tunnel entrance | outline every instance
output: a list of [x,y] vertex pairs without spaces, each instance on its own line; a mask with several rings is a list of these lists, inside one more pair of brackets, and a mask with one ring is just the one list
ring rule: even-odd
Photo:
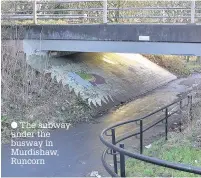
[[123,103],[169,82],[177,78],[177,77],[149,60],[145,57],[139,54],[117,53],[75,53],[70,55],[52,56],[45,57],[35,55],[29,56],[28,60],[27,60],[30,65],[41,72],[51,74],[51,78],[56,78],[57,82],[62,82],[63,85],[67,87],[91,107],[106,108]]

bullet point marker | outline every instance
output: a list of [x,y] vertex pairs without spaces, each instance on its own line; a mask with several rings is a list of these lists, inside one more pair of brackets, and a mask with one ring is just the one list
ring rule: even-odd
[[17,128],[18,124],[16,122],[12,122],[11,125],[12,128],[15,129]]

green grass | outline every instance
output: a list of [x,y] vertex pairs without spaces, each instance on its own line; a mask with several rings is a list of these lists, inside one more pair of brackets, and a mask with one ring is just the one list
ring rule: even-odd
[[[168,142],[170,141],[165,142],[164,139],[162,139],[153,143],[151,148],[149,149],[144,150],[144,155],[146,155],[159,158],[165,160],[173,162],[178,163],[186,164],[194,166],[201,167],[201,150],[200,148],[192,147],[191,141],[187,139],[185,139],[180,142],[172,143],[172,141]],[[159,176],[166,177],[170,176],[173,177],[200,177],[198,175],[181,171],[166,168],[141,161],[140,161],[133,159],[128,159],[126,162],[126,172],[128,177],[137,176],[141,176],[146,177],[144,176],[153,177]]]
[[7,119],[7,117],[5,116],[1,116],[1,122],[5,122]]
[[[166,142],[164,138],[159,139],[159,140],[152,143],[152,147],[148,149],[144,148],[144,153],[142,154],[149,156],[176,163],[179,163],[199,167],[201,167],[201,141],[200,137],[201,129],[201,102],[193,105],[193,121],[188,123],[184,131],[180,132],[172,132],[168,133],[168,139]],[[200,175],[189,173],[168,168],[163,168],[165,167],[155,165],[134,159],[128,159],[126,162],[126,172],[128,177],[138,176],[139,177],[201,177]]]

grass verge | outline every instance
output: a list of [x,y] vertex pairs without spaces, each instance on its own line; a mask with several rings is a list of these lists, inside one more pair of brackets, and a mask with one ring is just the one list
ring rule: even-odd
[[[201,166],[201,150],[198,148],[193,148],[192,146],[188,145],[174,145],[168,144],[168,142],[165,143],[164,139],[157,142],[155,142],[150,150],[146,150],[144,154],[150,156],[156,157],[165,160],[178,163],[189,164],[195,166]],[[129,177],[134,176],[143,176],[153,177],[158,176],[169,177],[167,176],[176,177],[195,177],[199,175],[192,174],[167,168],[161,167],[151,164],[136,160],[129,159],[126,163],[127,176]],[[162,147],[160,146],[163,145]]]
[[[182,133],[178,133],[174,132],[170,133],[168,141],[161,139],[153,143],[151,148],[144,150],[144,155],[150,156],[176,163],[186,164],[194,166],[201,167],[201,134],[200,136],[201,130],[201,104],[197,105],[194,110],[194,120]],[[168,176],[175,177],[200,177],[200,175],[193,174],[171,169],[158,166],[133,159],[128,159],[126,162],[126,172],[128,177],[139,176],[146,177],[170,177]]]

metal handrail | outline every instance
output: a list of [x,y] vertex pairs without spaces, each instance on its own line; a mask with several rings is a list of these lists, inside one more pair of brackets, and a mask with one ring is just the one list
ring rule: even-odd
[[[140,135],[140,149],[142,152],[143,144],[142,146],[143,141],[141,135],[148,130],[159,123],[165,121],[166,141],[167,139],[167,135],[168,129],[167,131],[168,118],[172,115],[180,111],[184,106],[182,106],[182,102],[187,98],[188,98],[188,100],[187,107],[190,103],[190,114],[192,114],[192,96],[187,95],[189,96],[188,97],[182,97],[176,100],[172,103],[161,108],[147,115],[140,118],[118,123],[103,130],[100,136],[100,139],[105,146],[109,147],[103,152],[102,157],[102,161],[103,165],[107,171],[110,175],[115,177],[119,176],[118,174],[116,157],[117,153],[121,155],[120,158],[127,156],[131,158],[133,158],[146,162],[160,166],[174,169],[187,172],[201,175],[201,168],[189,165],[178,163],[174,163],[156,158],[143,155],[141,151],[141,153],[133,153],[126,150],[122,148],[117,146],[116,144],[133,136]],[[140,121],[140,131],[133,134],[131,134],[122,138],[116,141],[115,128],[131,123],[138,123],[136,122]],[[144,120],[164,110],[165,110],[165,117],[152,124],[152,125],[144,129],[142,124]],[[107,154],[109,150],[112,150],[113,159],[114,163],[114,170],[112,170],[111,166],[108,165],[105,159]],[[123,159],[124,163],[120,161],[120,166],[121,176],[125,178],[125,158]],[[168,112],[169,107],[179,103],[180,105],[180,110],[177,110],[171,113]],[[112,143],[105,139],[105,136],[112,136]],[[111,131],[111,135],[108,134],[109,131]]]
[[[118,10],[122,11],[135,10],[167,10],[165,11],[170,10],[186,10],[190,11],[191,9],[192,8],[182,7],[130,7],[128,8],[107,8],[108,11],[120,11]],[[80,9],[73,8],[70,8],[66,9],[51,9],[41,10],[37,10],[37,12],[51,12],[68,11],[103,11],[103,8],[78,8]],[[4,14],[11,13],[20,13],[29,12],[33,12],[33,10],[26,10],[22,11],[4,11]],[[201,7],[195,7],[195,10],[200,10],[201,8]]]
[[[53,14],[48,15],[50,14],[46,15],[40,15],[36,18],[41,19],[74,19],[87,18],[87,15],[83,14],[83,15],[76,14],[70,15],[64,15],[66,14],[62,15],[62,14],[56,16]],[[3,19],[10,19],[8,20],[12,19],[15,20],[13,19],[18,19],[18,20],[22,19],[26,20],[27,19],[32,19],[32,16],[30,15],[11,15],[7,16],[3,16]]]
[[[67,3],[86,2],[94,2],[94,0],[58,0],[54,2],[49,1],[45,1],[35,0],[34,1],[24,2],[20,2],[20,4],[24,4],[33,3],[33,9],[29,10],[5,12],[2,15],[2,20],[6,20],[10,19],[6,16],[9,15],[15,15],[16,17],[9,18],[12,20],[23,20],[27,19],[27,17],[25,18],[24,14],[17,14],[20,13],[25,13],[27,12],[29,16],[28,19],[32,18],[35,24],[37,24],[37,20],[40,19],[73,19],[73,14],[63,14],[63,12],[68,12],[85,11],[84,14],[78,14],[76,15],[74,19],[77,19],[79,15],[79,18],[83,18],[88,19],[94,19],[93,15],[89,14],[95,11],[97,12],[101,12],[96,18],[97,20],[101,18],[102,18],[104,24],[109,22],[107,21],[113,19],[111,18],[118,19],[131,19],[138,18],[145,19],[143,18],[151,19],[149,18],[155,19],[159,19],[157,20],[161,21],[161,19],[172,19],[170,20],[176,19],[174,20],[181,19],[179,20],[186,19],[190,19],[191,23],[194,23],[201,18],[198,14],[200,13],[198,12],[201,8],[196,5],[194,0],[191,3],[191,7],[136,7],[108,7],[108,0],[96,0],[96,2],[103,2],[101,7],[79,8],[54,9],[39,9],[38,10],[37,5],[48,4],[63,4]],[[161,11],[162,15],[143,15],[139,13],[134,15],[129,16],[123,15],[122,17],[119,13],[118,17],[111,17],[112,13],[127,11],[133,11]],[[178,16],[171,16],[163,14],[172,10],[177,10],[178,12],[182,11],[181,14],[184,11],[189,13],[188,15],[182,14],[181,16],[177,15]],[[48,12],[58,12],[58,13],[62,12],[62,14],[54,14],[54,16],[49,16]],[[46,18],[41,18],[42,15],[46,16],[44,17]],[[46,14],[40,14],[42,13],[48,13]]]

